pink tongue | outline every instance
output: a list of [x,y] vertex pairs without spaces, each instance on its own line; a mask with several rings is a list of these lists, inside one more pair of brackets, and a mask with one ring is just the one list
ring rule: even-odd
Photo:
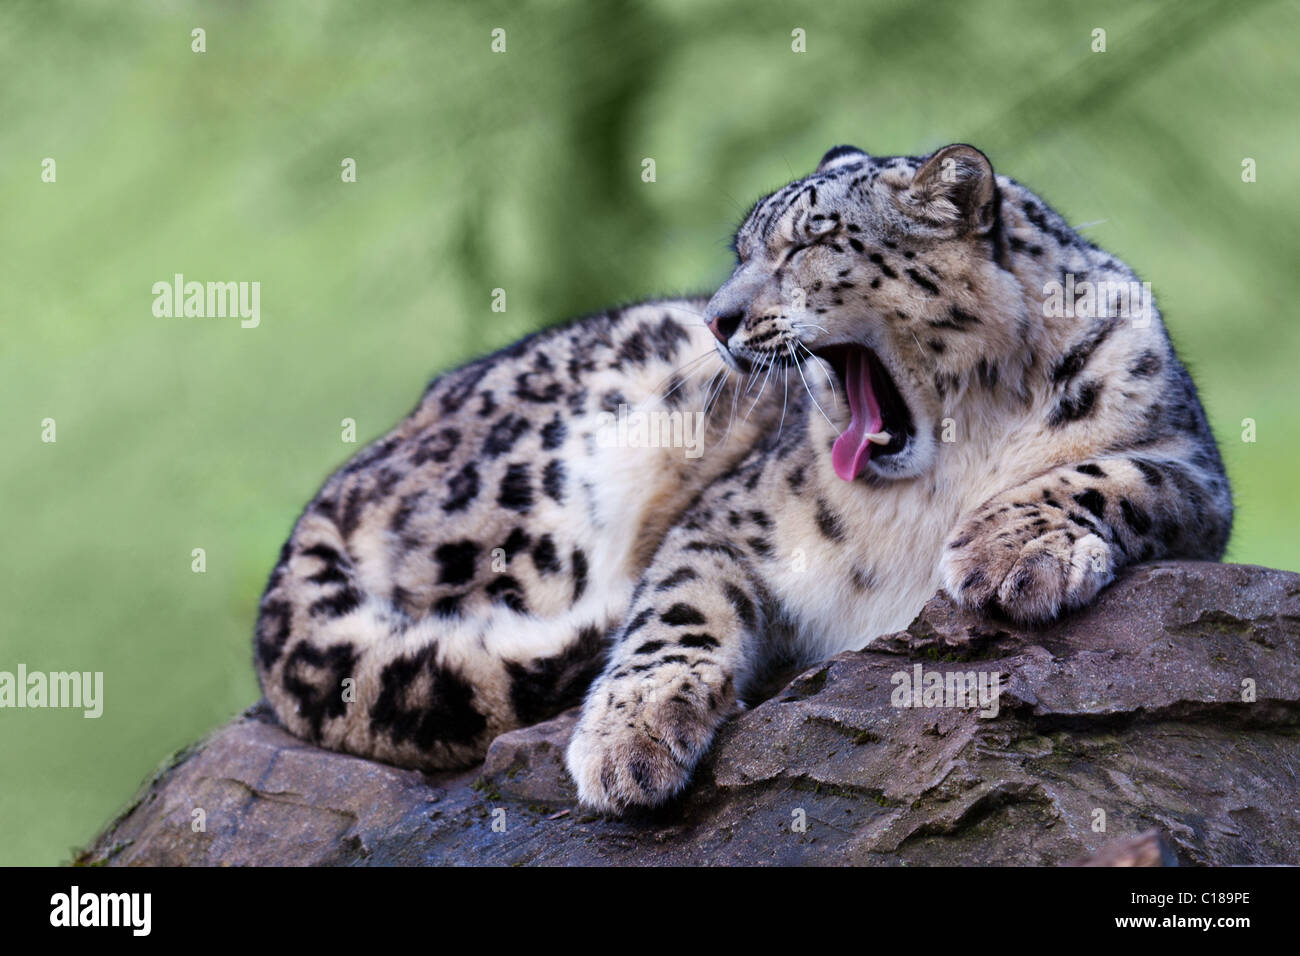
[[872,388],[867,353],[860,349],[852,349],[848,354],[845,375],[845,387],[851,412],[851,421],[847,429],[836,439],[832,451],[832,461],[836,474],[845,481],[855,480],[870,457],[871,443],[866,436],[880,431],[882,423],[881,413]]

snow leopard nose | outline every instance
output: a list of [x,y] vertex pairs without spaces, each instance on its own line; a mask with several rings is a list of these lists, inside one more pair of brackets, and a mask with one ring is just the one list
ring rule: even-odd
[[707,325],[713,335],[725,346],[729,339],[739,327],[744,317],[744,309],[737,308],[729,311],[715,315]]

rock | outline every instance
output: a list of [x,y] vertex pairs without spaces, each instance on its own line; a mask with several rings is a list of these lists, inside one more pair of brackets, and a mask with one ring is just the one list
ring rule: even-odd
[[[1137,568],[1106,590],[1094,607],[1034,633],[998,618],[959,611],[942,594],[933,598],[909,628],[805,671],[776,695],[728,722],[685,796],[664,809],[610,820],[577,807],[562,758],[575,713],[498,737],[481,767],[462,772],[425,775],[318,749],[285,734],[260,705],[181,754],[148,781],[134,802],[80,857],[80,862],[116,864],[907,864],[1300,864],[1300,819],[1295,804],[1300,750],[1300,575],[1259,567],[1166,561]],[[922,673],[1001,675],[996,709],[893,706],[918,664]]]

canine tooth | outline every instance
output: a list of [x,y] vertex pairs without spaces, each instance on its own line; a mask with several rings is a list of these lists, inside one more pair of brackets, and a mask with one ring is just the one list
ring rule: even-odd
[[882,431],[877,433],[868,434],[865,436],[870,443],[881,445],[887,445],[892,440],[892,436],[886,431]]

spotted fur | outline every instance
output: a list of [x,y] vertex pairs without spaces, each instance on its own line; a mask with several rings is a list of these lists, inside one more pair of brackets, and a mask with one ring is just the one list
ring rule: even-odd
[[[994,171],[978,149],[952,145],[929,157],[872,157],[850,146],[830,150],[816,171],[756,203],[736,234],[737,268],[711,300],[636,305],[541,333],[434,381],[411,416],[333,475],[299,520],[268,583],[257,628],[256,661],[265,694],[286,726],[310,741],[407,766],[433,768],[477,761],[494,735],[586,699],[566,758],[584,803],[608,811],[662,803],[681,790],[721,723],[753,694],[773,661],[813,662],[904,626],[940,586],[961,603],[1040,623],[1090,601],[1123,565],[1163,556],[1220,557],[1233,513],[1223,466],[1190,377],[1177,359],[1154,304],[1070,319],[1045,313],[1045,290],[1052,281],[1136,282],[1131,270],[1081,237],[1029,190]],[[848,419],[836,356],[844,348],[868,349],[890,389],[889,438],[850,482],[832,470],[830,447]],[[692,460],[679,448],[611,447],[601,415],[619,407],[708,412],[704,454]]]

